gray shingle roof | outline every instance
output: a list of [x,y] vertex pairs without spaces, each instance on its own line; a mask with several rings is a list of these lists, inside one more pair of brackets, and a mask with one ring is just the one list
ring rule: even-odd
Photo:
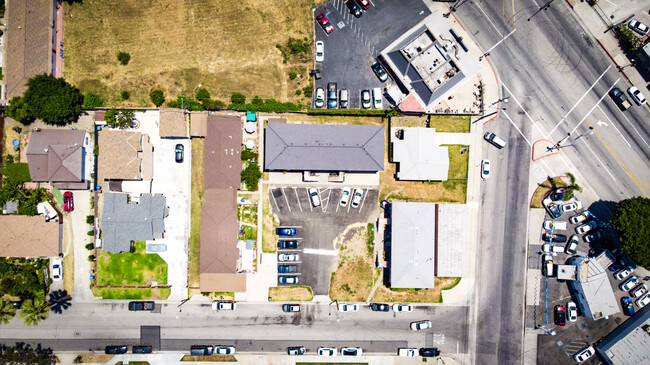
[[130,240],[152,240],[156,238],[162,238],[165,229],[164,219],[167,214],[166,199],[163,194],[142,194],[138,197],[132,197],[131,201],[127,202],[128,193],[105,193],[103,211],[101,222],[103,250],[113,253],[124,252],[130,250]]
[[265,169],[273,171],[302,171],[306,170],[319,171],[376,172],[384,169],[385,134],[383,126],[367,125],[314,125],[300,124],[266,123]]

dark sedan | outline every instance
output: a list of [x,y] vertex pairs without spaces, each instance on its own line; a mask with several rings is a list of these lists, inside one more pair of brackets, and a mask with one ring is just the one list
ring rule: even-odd
[[278,243],[278,248],[281,249],[298,249],[298,241],[294,240],[279,240]]
[[436,348],[420,348],[419,351],[420,356],[425,357],[435,357],[440,355],[440,351]]
[[184,146],[181,144],[177,144],[175,147],[175,161],[178,163],[182,163],[184,159]]
[[105,354],[125,354],[127,351],[127,346],[106,346],[105,349]]
[[389,305],[381,303],[372,303],[370,304],[370,308],[373,312],[374,311],[388,312],[390,308]]

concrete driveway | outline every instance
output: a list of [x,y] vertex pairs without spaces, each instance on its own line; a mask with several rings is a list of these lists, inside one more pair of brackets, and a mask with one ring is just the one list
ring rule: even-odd
[[331,272],[336,268],[339,247],[335,247],[333,241],[341,233],[351,224],[362,222],[374,222],[377,216],[378,202],[378,191],[374,189],[365,189],[361,203],[358,208],[353,208],[349,203],[347,207],[340,207],[339,202],[342,188],[318,188],[321,202],[321,206],[313,208],[308,195],[308,187],[280,187],[270,189],[269,194],[273,213],[278,215],[281,226],[297,227],[297,235],[293,237],[281,237],[283,239],[299,241],[299,250],[280,250],[279,253],[292,252],[299,254],[300,260],[297,264],[299,268],[299,274],[290,274],[298,276],[300,285],[308,285],[312,287],[314,295],[328,295]]
[[[190,180],[191,150],[190,141],[186,139],[151,139],[154,146],[154,157],[152,189],[152,193],[161,193],[165,195],[169,213],[165,221],[165,229],[164,238],[153,241],[150,243],[167,244],[167,251],[157,253],[168,263],[168,284],[172,286],[169,300],[180,300],[187,297],[188,254],[189,233],[190,201]],[[180,163],[175,162],[175,147],[178,143],[184,146],[184,161]]]
[[[91,263],[86,259],[92,252],[85,248],[86,243],[93,242],[93,237],[87,235],[87,232],[91,229],[91,225],[86,223],[86,216],[94,214],[90,207],[89,201],[92,192],[86,191],[73,191],[75,204],[74,212],[64,213],[64,228],[67,233],[66,237],[68,242],[63,245],[68,245],[64,252],[65,257],[69,254],[70,250],[74,250],[74,289],[72,296],[74,301],[85,302],[95,300],[90,287],[90,277]],[[71,280],[71,278],[66,278],[64,273],[64,280]]]

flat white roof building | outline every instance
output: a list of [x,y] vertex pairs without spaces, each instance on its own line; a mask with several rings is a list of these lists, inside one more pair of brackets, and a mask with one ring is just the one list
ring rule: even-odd
[[392,142],[392,156],[393,162],[397,163],[397,171],[396,176],[398,180],[431,181],[445,181],[448,179],[449,163],[449,153],[447,147],[436,145],[435,140],[436,133],[435,128],[423,128],[402,128],[397,138],[391,138]]

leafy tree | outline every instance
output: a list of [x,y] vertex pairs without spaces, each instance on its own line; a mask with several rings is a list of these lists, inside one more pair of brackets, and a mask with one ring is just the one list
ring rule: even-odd
[[84,102],[84,97],[77,88],[69,84],[62,78],[56,78],[50,75],[42,74],[32,78],[27,81],[27,89],[23,96],[23,100],[30,112],[36,119],[40,119],[47,123],[64,124],[76,122],[79,116],[83,113],[82,106]]
[[206,88],[199,88],[196,93],[196,99],[202,102],[203,102],[206,100],[210,100],[211,96],[209,92]]
[[98,95],[91,93],[89,93],[84,96],[84,102],[83,107],[86,109],[90,109],[97,108],[103,106],[103,102],[102,98]]
[[118,51],[117,58],[121,65],[126,65],[129,63],[130,59],[130,54],[126,52],[120,51],[119,53]]
[[130,97],[130,93],[128,91],[124,90],[122,90],[121,93],[121,98],[124,100],[128,100]]
[[231,103],[236,104],[244,104],[246,99],[245,95],[244,95],[240,93],[233,93],[231,96]]
[[50,305],[42,299],[37,297],[32,299],[27,299],[23,304],[19,313],[19,317],[23,318],[25,324],[29,326],[36,325],[42,320],[47,319],[49,314],[47,313],[50,309]]
[[8,324],[10,320],[14,317],[16,313],[16,309],[11,301],[7,301],[4,300],[0,301],[0,324]]
[[39,344],[33,349],[30,345],[19,341],[15,346],[0,345],[0,364],[23,365],[54,365],[57,363],[57,359],[51,348],[44,348]]
[[257,190],[258,183],[260,178],[262,177],[262,173],[259,166],[256,162],[252,162],[241,172],[241,181],[245,183],[248,191],[253,191]]
[[25,102],[23,98],[19,96],[14,96],[10,101],[9,105],[7,105],[5,109],[8,116],[17,121],[25,125],[32,123],[35,119],[35,118],[28,106]]
[[66,290],[57,290],[49,294],[49,304],[51,305],[52,311],[58,314],[62,314],[63,310],[68,309],[71,305],[71,297]]
[[633,197],[619,202],[616,207],[615,216],[611,223],[618,235],[623,247],[634,260],[637,264],[650,269],[650,198],[640,197]]
[[116,116],[118,112],[116,108],[113,107],[105,112],[103,120],[110,125],[111,125],[115,124]]
[[182,97],[178,96],[177,100],[168,102],[167,105],[172,108],[176,108],[181,109],[181,108],[193,111],[201,111],[205,109],[203,105],[197,101],[191,98],[186,97]]
[[222,101],[218,100],[215,100],[210,99],[206,100],[203,100],[202,103],[203,107],[207,110],[213,110],[220,109],[225,107],[225,105]]
[[251,101],[251,104],[256,105],[262,105],[264,102],[264,100],[258,96],[256,94]]
[[128,109],[120,109],[112,108],[105,112],[104,116],[104,120],[110,125],[117,128],[124,129],[131,128],[135,113],[134,110]]
[[150,92],[150,98],[153,103],[156,107],[160,107],[165,101],[165,99],[163,91],[159,89],[155,89]]

